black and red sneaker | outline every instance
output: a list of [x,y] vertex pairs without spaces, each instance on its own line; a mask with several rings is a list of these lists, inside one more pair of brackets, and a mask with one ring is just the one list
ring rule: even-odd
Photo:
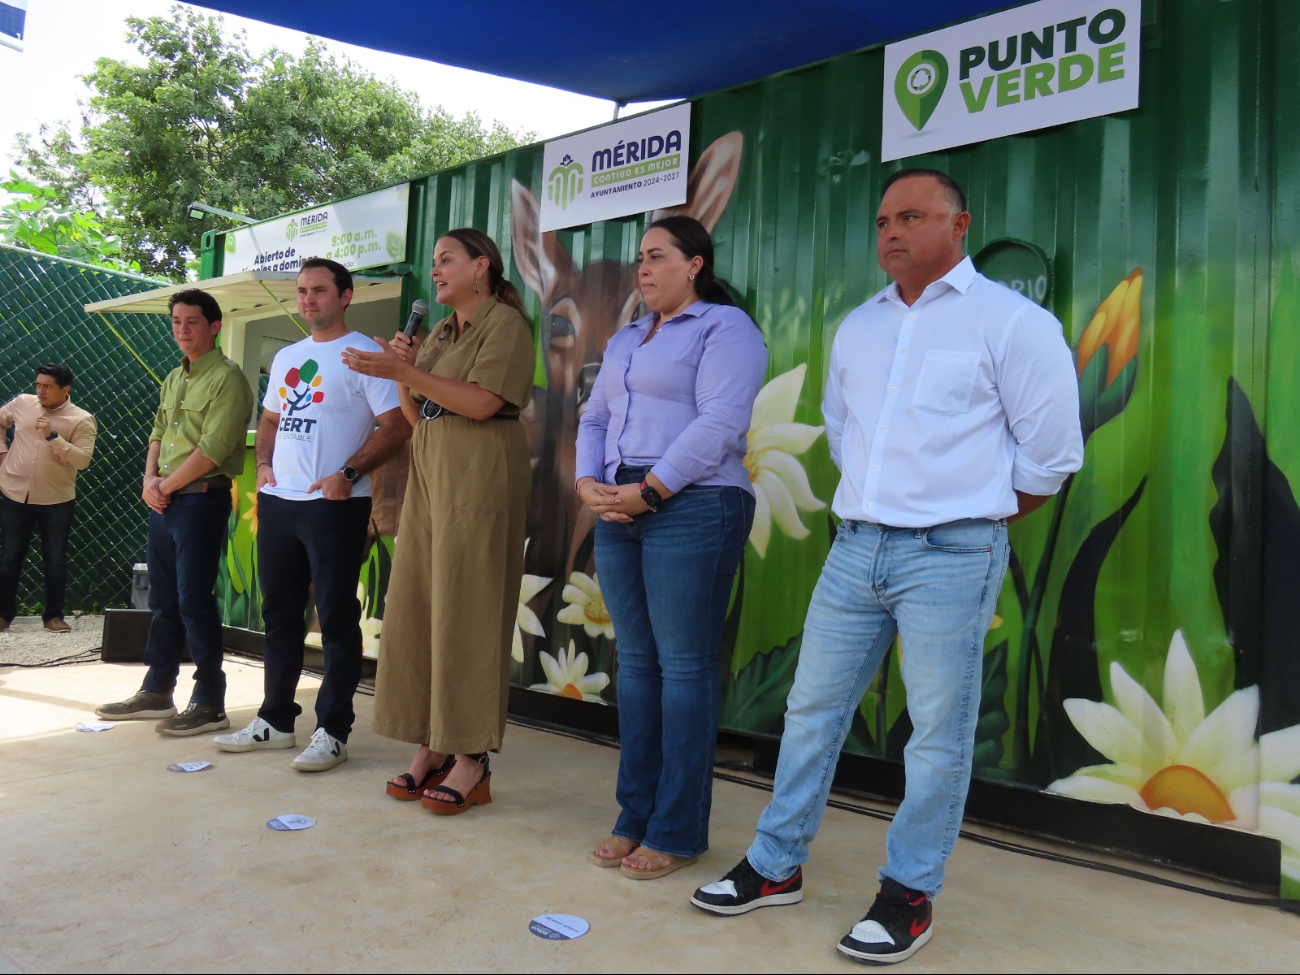
[[866,963],[889,964],[903,961],[910,957],[930,940],[932,933],[932,903],[925,894],[886,878],[870,910],[836,946],[842,954]]
[[772,882],[757,872],[745,857],[721,880],[698,888],[691,899],[693,905],[710,913],[726,916],[740,915],[761,907],[793,904],[803,900],[801,866],[789,879]]

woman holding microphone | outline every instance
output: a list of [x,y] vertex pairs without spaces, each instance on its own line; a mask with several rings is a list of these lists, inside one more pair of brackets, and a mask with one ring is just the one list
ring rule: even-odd
[[387,597],[377,675],[374,729],[378,734],[419,745],[408,771],[390,780],[386,792],[398,799],[420,799],[431,812],[450,816],[491,801],[488,753],[499,749],[506,722],[511,639],[523,566],[525,523],[531,484],[527,439],[518,415],[531,397],[534,368],[533,338],[516,288],[504,279],[501,255],[490,237],[470,227],[447,231],[435,244],[432,272],[437,302],[452,309],[423,342],[400,333],[380,352],[345,351],[344,363],[360,372],[398,381],[403,412],[413,427],[410,472]]

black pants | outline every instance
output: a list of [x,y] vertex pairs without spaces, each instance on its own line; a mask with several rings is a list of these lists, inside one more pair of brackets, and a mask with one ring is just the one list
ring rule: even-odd
[[72,523],[75,500],[47,505],[20,503],[0,494],[0,529],[3,538],[0,548],[0,617],[11,623],[17,612],[17,588],[28,551],[33,527],[40,531],[44,569],[45,599],[43,617],[45,621],[63,617],[67,575],[66,549]]
[[264,700],[258,715],[278,731],[291,732],[302,709],[294,699],[303,661],[309,586],[314,584],[316,608],[320,620],[325,661],[325,676],[316,701],[316,725],[341,741],[347,741],[354,720],[353,697],[360,679],[362,666],[361,607],[356,594],[371,509],[371,498],[295,501],[260,492],[257,543],[259,575],[263,601],[265,682]]

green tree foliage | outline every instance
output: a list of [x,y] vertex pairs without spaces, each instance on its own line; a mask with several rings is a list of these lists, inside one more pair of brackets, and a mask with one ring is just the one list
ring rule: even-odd
[[93,213],[121,240],[123,256],[148,272],[182,280],[206,225],[187,216],[185,206],[193,200],[263,218],[396,182],[531,141],[533,133],[514,133],[497,122],[487,129],[473,113],[458,120],[439,107],[426,109],[415,95],[374,77],[346,58],[337,59],[313,39],[300,57],[278,50],[252,55],[242,34],[223,36],[222,21],[177,5],[169,18],[127,19],[128,37],[144,58],[143,65],[103,58],[85,79],[90,92],[79,133],[61,126],[21,140],[17,161],[27,179],[48,188],[60,204],[72,210]]
[[0,191],[5,195],[0,202],[0,240],[43,253],[64,257],[120,271],[140,272],[139,266],[121,258],[121,241],[107,231],[100,220],[92,213],[73,210],[60,201],[54,190],[21,179],[11,171],[8,179],[0,182]]

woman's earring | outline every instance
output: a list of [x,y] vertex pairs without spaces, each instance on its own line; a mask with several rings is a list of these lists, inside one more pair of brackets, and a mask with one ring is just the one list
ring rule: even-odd
[[690,274],[689,276],[688,274],[688,280],[693,281],[695,280],[695,276],[694,274]]
[[480,288],[479,277],[475,277],[473,293],[476,295],[480,294]]

